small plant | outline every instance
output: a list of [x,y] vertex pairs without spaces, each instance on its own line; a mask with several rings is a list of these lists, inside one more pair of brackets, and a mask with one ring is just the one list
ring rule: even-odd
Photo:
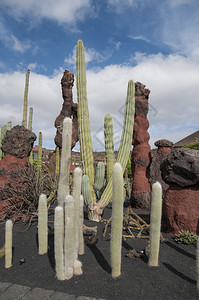
[[198,235],[194,233],[189,232],[189,230],[186,231],[182,230],[183,231],[179,231],[179,233],[175,235],[175,238],[174,236],[175,241],[179,244],[196,244],[198,239]]
[[194,142],[194,143],[186,145],[187,146],[183,146],[183,148],[187,148],[192,149],[199,150],[199,142]]

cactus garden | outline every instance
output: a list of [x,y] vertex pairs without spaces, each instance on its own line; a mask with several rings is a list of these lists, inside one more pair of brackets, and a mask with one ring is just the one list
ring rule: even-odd
[[[118,152],[114,152],[114,131],[111,112],[104,116],[104,159],[96,164],[93,151],[89,114],[87,91],[86,68],[83,42],[78,40],[76,48],[76,74],[77,104],[67,97],[71,92],[74,76],[66,69],[61,83],[69,81],[66,94],[67,104],[55,121],[57,132],[55,140],[57,146],[51,157],[51,167],[43,162],[42,149],[42,132],[38,133],[39,141],[37,157],[34,156],[33,145],[36,138],[32,131],[33,107],[29,111],[29,118],[27,122],[28,106],[28,89],[30,70],[26,72],[22,125],[15,128],[11,124],[1,127],[1,162],[9,159],[13,154],[8,151],[7,141],[14,131],[15,137],[22,129],[23,135],[27,132],[30,144],[26,152],[17,150],[18,159],[24,164],[18,170],[14,161],[11,168],[12,178],[8,180],[8,169],[1,175],[7,179],[5,187],[1,189],[0,214],[0,251],[1,281],[27,285],[32,284],[45,289],[66,292],[71,295],[83,295],[103,299],[188,299],[197,299],[199,286],[199,262],[198,216],[193,215],[191,226],[188,221],[186,241],[192,241],[188,235],[193,228],[192,236],[194,243],[189,242],[183,243],[182,228],[179,234],[174,237],[176,226],[172,222],[168,223],[168,208],[165,203],[166,186],[171,180],[170,169],[163,166],[162,172],[166,182],[160,176],[161,182],[155,177],[162,167],[152,176],[151,152],[148,143],[146,110],[142,115],[139,108],[148,101],[149,90],[146,90],[144,85],[133,81],[133,75],[126,84],[127,90],[121,105],[125,105],[122,133]],[[80,144],[79,162],[72,168],[72,150],[78,139]],[[169,160],[171,145],[168,141],[162,139],[157,148],[169,152],[163,157]],[[141,140],[137,129],[141,119],[146,137]],[[198,151],[195,146],[186,151],[186,155],[190,155],[189,151]],[[187,186],[183,180],[181,187]],[[193,179],[198,184],[196,175]],[[169,188],[176,187],[174,183]]]

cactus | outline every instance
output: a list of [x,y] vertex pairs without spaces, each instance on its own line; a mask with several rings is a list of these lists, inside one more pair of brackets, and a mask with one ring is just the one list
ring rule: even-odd
[[[117,162],[121,164],[123,172],[124,172],[128,161],[131,149],[134,122],[135,106],[135,86],[133,80],[130,80],[128,83],[127,97],[126,99],[125,114],[124,125],[121,140],[120,146],[117,159]],[[112,179],[110,179],[104,191],[98,204],[101,208],[104,208],[111,201],[112,193]]]
[[36,167],[37,173],[37,175],[41,175],[42,167],[42,134],[43,133],[39,132],[39,146],[38,155]]
[[86,79],[85,59],[84,54],[84,46],[82,41],[78,40],[77,44],[76,53],[76,85],[77,89],[78,109],[78,123],[79,137],[81,153],[81,157],[83,166],[83,170],[84,174],[88,175],[90,180],[90,184],[92,204],[96,202],[96,199],[93,187],[94,185],[94,170],[93,151],[90,130],[89,117],[89,113],[87,100]]
[[121,166],[119,163],[115,163],[114,167],[113,168],[113,178],[112,182],[113,188],[112,187],[113,192],[112,211],[111,237],[110,251],[111,255],[111,257],[112,277],[118,277],[121,273],[121,251],[122,239],[123,217],[123,171]]
[[7,220],[5,226],[5,268],[10,268],[12,265],[12,232],[13,224],[11,220]]
[[7,125],[7,130],[11,130],[12,128],[12,122],[10,120]]
[[160,183],[158,182],[157,182],[152,185],[152,200],[151,205],[150,226],[150,249],[149,260],[148,262],[149,266],[158,266],[159,249],[160,243],[160,232],[161,226],[162,206],[162,188]]
[[199,289],[199,237],[197,241],[196,252],[196,266],[197,278],[196,281],[198,291]]
[[33,109],[31,106],[29,110],[29,115],[28,128],[31,132],[32,130],[32,123],[33,113]]
[[24,100],[23,113],[23,117],[22,124],[26,129],[27,125],[27,114],[28,98],[28,94],[29,80],[30,70],[27,70],[26,75],[25,87],[24,94]]
[[63,209],[61,206],[57,206],[55,209],[54,231],[54,241],[55,257],[56,275],[59,280],[65,280],[64,258],[64,218]]
[[112,118],[110,114],[106,114],[104,120],[104,132],[105,144],[106,162],[106,174],[107,182],[109,181],[112,175],[112,172],[115,159],[114,155],[113,136],[113,127]]
[[87,206],[91,204],[91,198],[90,183],[89,176],[87,175],[83,175],[82,178],[82,193],[85,205]]
[[38,236],[39,250],[39,254],[42,255],[46,253],[47,253],[48,243],[48,219],[47,206],[47,202],[46,195],[42,194],[41,194],[39,198],[38,215]]
[[84,245],[83,228],[84,213],[83,209],[84,203],[84,201],[82,194],[80,197],[79,208],[79,221],[78,238],[78,253],[79,255],[83,255],[84,253]]
[[96,170],[96,174],[94,187],[97,192],[101,190],[104,185],[105,168],[105,167],[103,162],[98,162],[98,164]]
[[65,118],[63,121],[63,125],[62,144],[61,160],[60,173],[58,187],[58,194],[57,198],[59,206],[63,207],[63,202],[65,201],[65,197],[69,194],[69,177],[70,169],[71,149],[72,129],[72,120],[69,118]]

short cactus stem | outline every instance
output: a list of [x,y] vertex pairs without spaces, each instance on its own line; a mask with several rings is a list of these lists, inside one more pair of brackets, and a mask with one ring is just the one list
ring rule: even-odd
[[85,205],[87,206],[91,204],[91,198],[90,183],[89,176],[85,174],[85,175],[82,176],[82,193],[84,200]]
[[161,222],[162,210],[162,188],[161,183],[157,182],[152,185],[152,200],[151,205],[150,226],[150,249],[149,260],[148,262],[149,266],[158,266],[159,255],[160,239]]
[[8,268],[12,267],[12,232],[13,224],[11,220],[7,220],[5,226],[5,268]]
[[121,165],[118,163],[116,163],[113,168],[113,191],[112,210],[112,214],[111,235],[111,242],[110,247],[111,259],[112,277],[116,278],[117,277],[121,274],[121,252],[122,240],[123,218],[123,171]]
[[100,191],[104,185],[104,183],[105,177],[104,179],[105,173],[105,167],[103,162],[98,162],[98,164],[96,170],[96,175],[94,187],[96,191]]
[[47,203],[46,194],[41,194],[39,198],[38,215],[38,236],[39,250],[39,254],[42,255],[46,253],[47,253],[48,245],[48,222]]
[[56,271],[56,275],[59,280],[65,280],[65,276],[64,259],[63,244],[64,246],[64,218],[63,209],[61,206],[57,206],[55,209],[55,213],[54,230],[54,241],[55,255],[55,259],[56,265],[55,263]]

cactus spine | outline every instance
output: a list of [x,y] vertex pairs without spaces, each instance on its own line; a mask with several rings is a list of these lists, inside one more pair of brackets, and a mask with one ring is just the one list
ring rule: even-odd
[[29,80],[30,70],[27,70],[26,75],[25,87],[24,94],[24,101],[23,112],[23,116],[22,125],[25,127],[27,127],[27,114],[28,98],[28,94]]
[[58,187],[58,195],[57,197],[59,206],[63,207],[63,202],[65,201],[65,197],[69,194],[69,179],[70,167],[71,151],[71,147],[72,127],[72,120],[69,118],[65,118],[63,121],[63,126],[62,143],[61,160],[60,173]]
[[160,243],[160,232],[161,226],[162,206],[162,188],[160,183],[158,182],[157,182],[152,185],[152,199],[151,206],[150,227],[150,248],[149,263],[148,261],[149,266],[158,266],[159,249]]
[[91,204],[91,198],[90,183],[89,176],[87,175],[83,175],[82,178],[82,193],[85,205],[87,206]]
[[31,106],[29,110],[29,115],[28,128],[31,132],[32,130],[32,125],[33,113],[33,109]]
[[116,163],[113,168],[113,179],[112,183],[113,187],[113,191],[112,212],[111,237],[111,242],[110,247],[111,257],[112,277],[118,277],[121,273],[121,251],[122,239],[123,217],[123,171],[121,165],[118,163]]
[[10,268],[12,265],[12,232],[13,224],[11,220],[7,220],[5,226],[5,268]]
[[79,136],[81,153],[81,157],[83,166],[83,170],[84,174],[88,175],[90,180],[90,187],[91,191],[92,203],[96,202],[95,194],[93,189],[94,181],[94,170],[93,151],[90,130],[89,117],[89,113],[87,100],[86,79],[85,57],[84,56],[84,46],[82,41],[78,40],[77,44],[76,53],[76,85],[77,89],[78,109],[78,120]]
[[[125,116],[123,129],[120,146],[117,159],[117,162],[121,164],[123,172],[125,171],[126,165],[128,161],[131,149],[134,122],[135,106],[135,85],[132,79],[128,83],[127,96],[126,101],[125,112]],[[103,208],[111,201],[112,191],[112,179],[110,179],[104,191],[98,204],[101,208]]]
[[112,118],[110,114],[106,114],[104,120],[104,132],[105,144],[106,162],[106,174],[107,182],[109,181],[112,175],[112,173],[115,157],[114,159],[114,155],[113,136],[113,125]]
[[42,194],[41,194],[39,198],[38,217],[38,234],[39,250],[39,254],[42,255],[46,253],[47,253],[48,243],[48,219],[47,206],[47,202],[46,195]]

